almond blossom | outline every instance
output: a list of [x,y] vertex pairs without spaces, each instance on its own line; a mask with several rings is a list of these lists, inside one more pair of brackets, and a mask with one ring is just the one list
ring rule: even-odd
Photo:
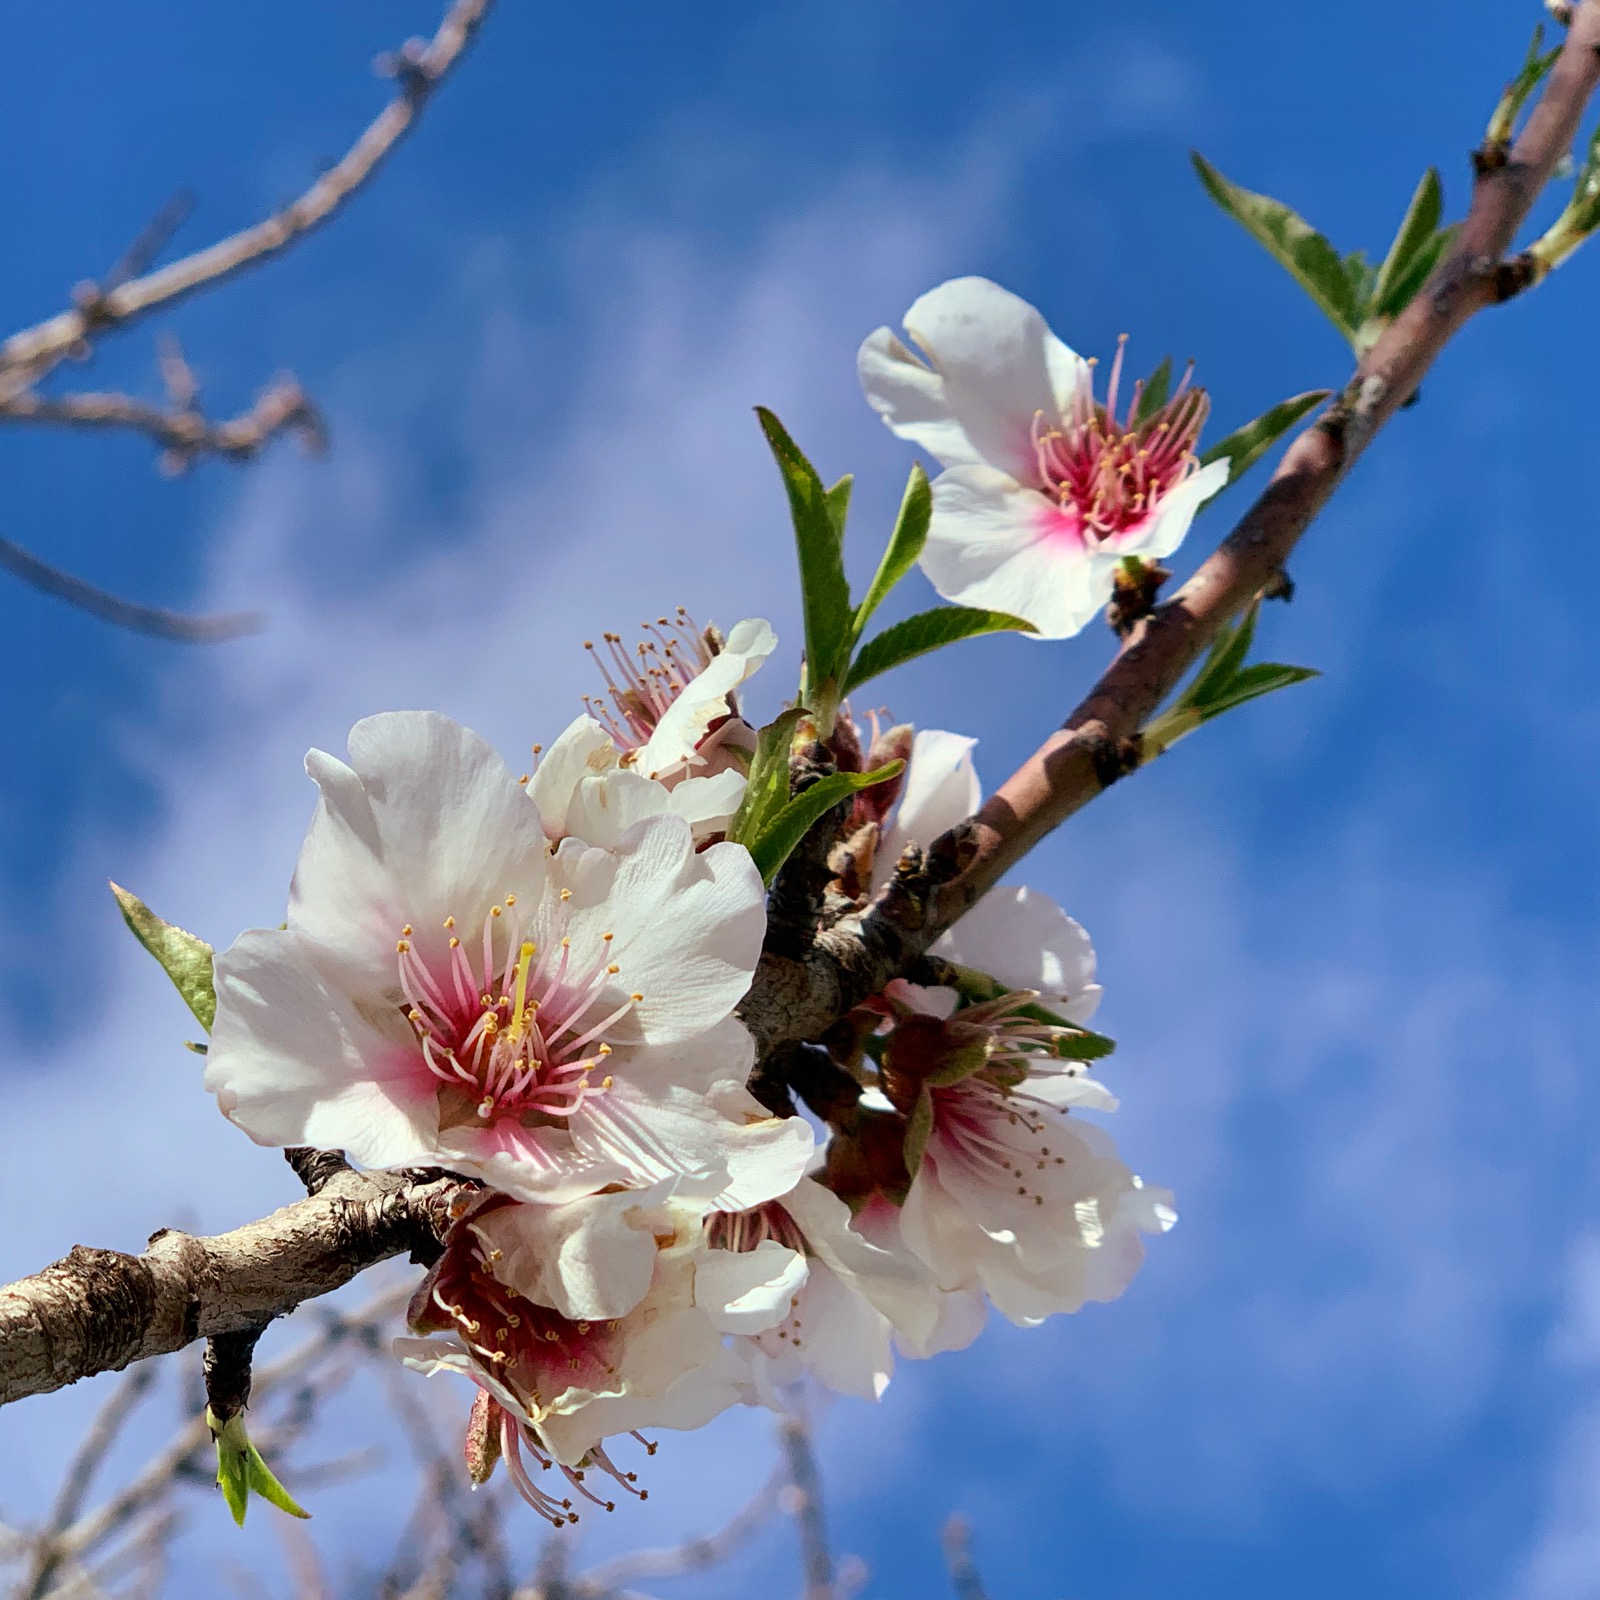
[[747,1366],[750,1397],[780,1410],[779,1389],[810,1375],[837,1392],[875,1400],[885,1391],[893,1370],[892,1335],[898,1326],[914,1339],[930,1334],[936,1318],[931,1280],[907,1255],[879,1248],[853,1229],[848,1205],[815,1181],[803,1179],[788,1195],[742,1211],[713,1211],[706,1220],[706,1241],[715,1253],[749,1253],[772,1241],[795,1252],[806,1268],[781,1322],[742,1336],[734,1347]]
[[933,483],[933,517],[920,564],[938,592],[951,601],[1010,613],[1034,623],[1039,638],[1062,638],[1079,632],[1111,598],[1118,563],[1127,556],[1158,560],[1179,548],[1199,507],[1227,483],[1226,461],[1200,466],[1195,450],[1210,401],[1185,378],[1171,397],[1148,411],[1137,383],[1122,418],[1117,417],[1123,358],[1120,343],[1103,403],[1094,398],[1094,361],[1086,361],[1055,337],[1036,308],[986,278],[964,277],[944,283],[917,299],[903,321],[920,357],[884,326],[867,337],[858,353],[858,373],[867,398],[893,432],[924,447],[946,468]]
[[591,845],[614,849],[627,829],[648,817],[676,814],[689,823],[696,842],[720,836],[742,800],[746,785],[745,774],[734,765],[710,776],[684,776],[669,785],[625,765],[611,733],[590,715],[582,715],[573,721],[542,756],[526,785],[547,835],[553,842],[572,835]]
[[740,714],[736,691],[776,649],[776,637],[767,621],[755,618],[741,620],[724,639],[714,628],[699,629],[680,607],[675,618],[643,624],[646,635],[629,655],[619,634],[606,633],[601,650],[588,643],[607,685],[607,696],[584,700],[596,721],[604,726],[625,761],[646,777],[668,781],[691,771],[709,776],[731,764],[743,769],[744,758],[755,749],[754,731]]
[[[532,1297],[522,1272],[538,1252],[549,1209],[491,1195],[452,1228],[443,1254],[414,1294],[407,1320],[421,1338],[401,1338],[393,1348],[409,1368],[425,1373],[453,1372],[470,1378],[489,1399],[474,1412],[475,1425],[487,1410],[489,1459],[474,1464],[474,1478],[486,1477],[498,1452],[523,1499],[556,1525],[577,1520],[573,1495],[612,1510],[614,1502],[595,1492],[588,1479],[644,1498],[634,1473],[615,1461],[608,1441],[632,1434],[653,1455],[641,1429],[696,1429],[740,1399],[740,1366],[722,1337],[731,1327],[767,1326],[781,1317],[801,1270],[795,1253],[775,1244],[749,1257],[721,1257],[708,1265],[698,1240],[699,1213],[645,1204],[637,1231],[650,1240],[647,1291],[625,1313],[609,1318],[568,1316]],[[534,1474],[556,1468],[563,1486],[553,1492],[540,1486]]]
[[956,991],[894,980],[885,995],[895,1019],[883,1055],[883,1095],[908,1121],[906,1148],[911,1181],[899,1214],[900,1238],[946,1291],[983,1291],[1001,1313],[1022,1326],[1120,1295],[1144,1258],[1140,1234],[1165,1232],[1176,1219],[1170,1192],[1147,1186],[1119,1160],[1105,1132],[1070,1113],[1114,1110],[1117,1102],[1080,1062],[1060,1059],[1057,1042],[1068,1031],[1036,1015],[1030,991],[959,1010]]
[[286,928],[247,932],[216,960],[217,1012],[205,1079],[223,1111],[259,1143],[340,1148],[367,1166],[436,1164],[480,1178],[511,1195],[548,1201],[679,1178],[750,1204],[789,1189],[810,1151],[810,1130],[767,1115],[742,1089],[752,1063],[752,1040],[730,1011],[746,990],[764,937],[763,885],[745,849],[725,843],[698,850],[683,816],[649,815],[620,833],[607,850],[570,836],[551,847],[535,806],[495,752],[477,735],[436,713],[390,713],[359,722],[350,735],[350,764],[313,750],[306,763],[322,794],[294,875]]

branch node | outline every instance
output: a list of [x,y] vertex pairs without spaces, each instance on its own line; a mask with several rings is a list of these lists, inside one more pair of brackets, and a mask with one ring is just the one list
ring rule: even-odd
[[316,1196],[337,1173],[351,1170],[343,1151],[318,1149],[306,1146],[294,1146],[283,1149],[284,1158],[304,1185],[309,1196]]

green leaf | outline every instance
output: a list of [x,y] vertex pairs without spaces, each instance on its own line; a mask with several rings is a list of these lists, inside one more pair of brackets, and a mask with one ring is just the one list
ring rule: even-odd
[[1408,269],[1417,253],[1427,248],[1436,236],[1442,214],[1442,186],[1437,170],[1430,167],[1419,182],[1377,275],[1370,308],[1373,315],[1393,316],[1407,301],[1402,299],[1395,305],[1397,284],[1410,276]]
[[730,822],[726,836],[730,841],[748,845],[764,831],[789,800],[790,751],[795,728],[805,713],[804,708],[790,708],[759,732],[743,799]]
[[1544,29],[1539,23],[1534,30],[1523,66],[1505,90],[1492,115],[1485,134],[1485,147],[1503,149],[1510,145],[1515,129],[1516,121],[1524,104],[1548,73],[1561,52],[1561,47],[1557,46],[1548,52],[1542,52]]
[[1226,458],[1230,464],[1228,486],[1238,481],[1251,466],[1299,421],[1331,395],[1330,389],[1306,392],[1281,402],[1211,447],[1202,457],[1202,466]]
[[1172,358],[1167,355],[1144,383],[1140,392],[1139,402],[1134,412],[1133,425],[1136,428],[1156,414],[1166,402],[1170,392],[1172,369]]
[[243,1527],[252,1491],[286,1514],[309,1520],[310,1514],[298,1505],[267,1466],[256,1447],[249,1439],[241,1412],[219,1426],[215,1413],[208,1408],[205,1421],[212,1432],[218,1459],[217,1483],[236,1524]]
[[782,475],[789,502],[798,551],[805,630],[807,698],[814,697],[819,689],[842,676],[853,618],[841,551],[840,521],[836,521],[836,508],[848,499],[848,489],[827,491],[816,471],[771,411],[757,406],[757,414]]
[[960,640],[1000,631],[1037,632],[1035,625],[1021,618],[1004,613],[959,606],[944,606],[914,615],[891,626],[866,643],[853,663],[843,689],[848,695],[865,682],[905,662]]
[[1421,289],[1441,259],[1453,244],[1459,231],[1459,225],[1453,224],[1436,233],[1414,252],[1380,296],[1375,295],[1371,310],[1373,317],[1391,319],[1403,311]]
[[1237,221],[1282,265],[1347,339],[1353,341],[1360,318],[1346,264],[1326,238],[1289,207],[1273,198],[1244,189],[1224,177],[1195,151],[1190,156],[1201,182],[1218,206]]
[[853,474],[846,474],[832,486],[826,490],[826,498],[837,536],[842,545],[853,488]]
[[1174,704],[1154,719],[1140,732],[1145,759],[1152,759],[1208,721],[1236,707],[1280,689],[1321,675],[1314,669],[1271,663],[1244,664],[1254,636],[1259,600],[1249,606],[1236,626],[1219,634],[1199,672]]
[[159,917],[136,896],[114,883],[110,885],[130,930],[161,965],[194,1015],[208,1034],[213,1026],[216,1010],[213,964],[214,950],[208,943]]
[[905,1166],[910,1178],[915,1179],[922,1162],[933,1125],[933,1104],[931,1092],[925,1085],[919,1092],[916,1103],[908,1117],[902,1149]]
[[778,871],[809,830],[827,811],[856,792],[898,775],[905,765],[897,759],[869,773],[836,773],[820,779],[800,794],[793,797],[747,845],[765,883],[770,885]]
[[931,487],[921,463],[914,463],[907,484],[893,530],[867,595],[855,611],[852,630],[852,646],[859,640],[867,622],[883,600],[914,565],[925,543],[932,513]]
[[1368,261],[1364,251],[1357,250],[1343,257],[1342,267],[1349,290],[1351,313],[1358,326],[1365,313],[1365,309],[1376,279],[1376,271]]
[[254,1444],[250,1442],[247,1446],[247,1458],[249,1486],[253,1492],[281,1511],[300,1519],[309,1520],[311,1515],[294,1500],[267,1466]]

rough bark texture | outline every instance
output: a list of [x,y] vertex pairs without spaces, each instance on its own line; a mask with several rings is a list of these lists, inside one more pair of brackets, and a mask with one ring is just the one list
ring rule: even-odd
[[161,1229],[141,1255],[77,1246],[67,1256],[35,1275],[0,1289],[0,1403],[57,1389],[86,1376],[180,1349],[195,1339],[257,1328],[307,1299],[326,1294],[382,1260],[402,1254],[431,1261],[450,1216],[450,1203],[466,1189],[459,1180],[406,1173],[357,1173],[346,1169],[329,1178],[314,1195],[229,1233],[209,1238]]

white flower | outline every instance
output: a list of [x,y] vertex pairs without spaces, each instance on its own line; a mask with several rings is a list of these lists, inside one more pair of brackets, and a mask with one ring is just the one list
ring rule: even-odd
[[879,1248],[853,1229],[848,1206],[821,1185],[807,1178],[780,1199],[737,1212],[715,1211],[707,1218],[706,1235],[713,1260],[781,1245],[795,1252],[804,1269],[781,1318],[739,1338],[734,1348],[748,1367],[750,1395],[760,1402],[781,1410],[778,1390],[808,1373],[836,1392],[877,1400],[883,1394],[893,1370],[891,1335],[896,1327],[906,1328],[913,1339],[931,1334],[936,1316],[928,1274],[907,1255]]
[[1035,308],[987,279],[970,276],[946,282],[917,299],[903,325],[926,359],[920,359],[885,326],[862,344],[857,365],[865,396],[894,432],[926,448],[945,468],[933,484],[934,512],[920,564],[940,594],[954,602],[1008,612],[1032,622],[1043,639],[1078,633],[1111,597],[1117,564],[1125,555],[1157,560],[1178,549],[1200,505],[1224,486],[1229,470],[1225,460],[1200,468],[1194,452],[1209,400],[1184,380],[1166,403],[1141,420],[1138,384],[1124,421],[1115,416],[1123,352],[1120,344],[1104,405],[1093,399],[1093,367],[1056,338]]
[[669,786],[623,763],[613,736],[591,716],[580,715],[565,729],[539,762],[527,786],[548,837],[554,842],[573,835],[586,843],[614,850],[627,829],[651,816],[676,815],[688,822],[697,841],[723,833],[742,800],[746,786],[745,774],[733,765],[711,776],[685,776]]
[[700,630],[680,607],[675,621],[660,617],[630,658],[618,634],[604,634],[605,654],[589,645],[605,678],[610,702],[585,700],[596,719],[606,727],[621,754],[643,775],[669,782],[691,770],[709,776],[754,749],[754,731],[740,715],[736,692],[776,648],[776,636],[763,619],[744,619],[723,639],[712,629]]
[[1144,1258],[1140,1234],[1166,1231],[1176,1219],[1169,1192],[1144,1185],[1118,1158],[1106,1133],[1069,1114],[1074,1110],[1114,1111],[1117,1102],[1079,1063],[1058,1058],[1054,1046],[1061,1029],[1028,1016],[1026,992],[958,1011],[955,991],[896,982],[885,993],[898,1015],[884,1048],[883,1077],[889,1100],[908,1115],[907,1163],[914,1173],[900,1213],[900,1237],[945,1291],[982,1290],[1004,1315],[1023,1326],[1121,1294]]
[[395,1350],[408,1367],[425,1373],[454,1372],[468,1377],[500,1407],[498,1444],[521,1495],[555,1524],[573,1520],[571,1495],[555,1496],[537,1485],[523,1457],[525,1451],[540,1470],[556,1466],[575,1493],[610,1508],[584,1481],[592,1471],[643,1497],[607,1450],[607,1439],[646,1428],[693,1429],[739,1400],[740,1365],[722,1341],[726,1317],[757,1326],[784,1313],[785,1286],[800,1270],[794,1253],[776,1246],[756,1257],[715,1264],[723,1301],[715,1300],[702,1267],[698,1212],[639,1204],[633,1230],[649,1243],[646,1290],[626,1312],[608,1318],[570,1317],[534,1298],[521,1274],[536,1259],[549,1226],[548,1209],[491,1196],[452,1230],[443,1255],[414,1295],[408,1319],[413,1330],[436,1337],[396,1340]]
[[[1098,1005],[1101,989],[1095,982],[1095,955],[1087,932],[1050,897],[1024,886],[1001,885],[988,893],[931,947],[931,955],[993,975],[1009,989],[1034,989],[1043,1003],[1074,1022],[1086,1023]],[[927,849],[939,835],[976,812],[983,796],[971,754],[977,740],[941,730],[920,730],[914,737],[902,795],[874,857],[874,887],[886,882],[900,853],[910,843]]]
[[787,1190],[810,1145],[793,1120],[765,1117],[742,1090],[752,1062],[752,1040],[730,1011],[748,986],[764,936],[763,886],[745,849],[726,843],[696,851],[688,822],[676,815],[647,816],[602,850],[571,836],[549,847],[537,811],[496,754],[477,735],[434,713],[392,713],[364,720],[350,734],[350,766],[318,751],[306,763],[323,792],[296,870],[286,929],[249,931],[216,960],[218,1009],[205,1078],[224,1112],[259,1143],[338,1147],[368,1166],[435,1164],[468,1173],[520,1198],[560,1201],[615,1185],[640,1188],[670,1177],[759,1199]]

